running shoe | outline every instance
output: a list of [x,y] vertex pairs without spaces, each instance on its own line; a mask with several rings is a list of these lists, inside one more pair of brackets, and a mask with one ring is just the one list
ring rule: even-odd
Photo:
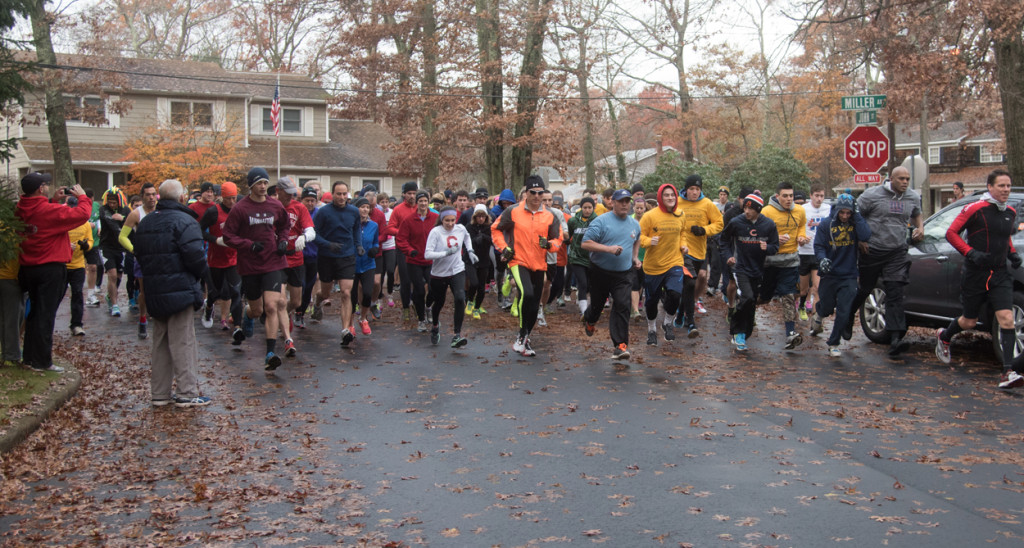
[[566,304],[565,299],[561,296],[560,296],[556,299],[556,303],[557,307],[562,307],[566,306]]
[[811,324],[810,333],[813,337],[823,332],[823,321],[821,317],[816,313],[815,313],[812,319]]
[[220,320],[221,328],[223,331],[230,330],[230,325],[227,319],[222,319]]
[[513,345],[513,350],[518,353],[522,353],[524,349],[524,337],[517,337]]
[[829,346],[828,349],[828,353],[830,357],[839,357],[841,356],[841,352],[838,345],[834,346]]
[[212,316],[213,312],[213,309],[205,305],[204,304],[202,319],[202,324],[204,328],[212,328],[213,324],[213,320]]
[[139,322],[138,327],[138,338],[144,340],[148,338],[148,332],[147,328],[148,326],[147,322]]
[[703,304],[702,300],[698,299],[695,305],[695,307],[698,313],[705,314],[707,313],[707,311]]
[[481,307],[476,310],[479,310],[480,314],[487,314],[487,310],[485,308]]
[[521,354],[526,357],[531,357],[536,356],[536,352],[532,348],[531,343],[528,337],[523,340],[523,349]]
[[471,315],[473,319],[477,319],[477,320],[481,319],[481,310],[477,308],[476,308],[472,311]]
[[136,298],[133,297],[129,299],[129,310],[132,312],[137,312],[140,310],[139,309]]
[[684,315],[680,314],[675,317],[675,318],[672,324],[674,328],[680,328],[680,329],[684,327],[684,321],[683,316]]
[[666,341],[672,341],[676,338],[673,330],[673,326],[671,322],[666,322],[662,325],[664,333],[664,337]]
[[342,330],[341,335],[341,341],[340,343],[342,347],[346,347],[354,340],[354,336],[348,328]]
[[801,321],[807,321],[809,318],[808,313],[806,308],[801,307],[798,314]]
[[110,311],[110,315],[113,317],[119,317],[121,316],[121,312],[117,304],[111,306]]
[[86,302],[86,305],[92,307],[98,307],[100,304],[100,300],[94,295],[90,295],[90,296]]
[[297,350],[292,339],[290,338],[285,341],[285,356],[291,358],[296,356]]
[[373,304],[371,307],[371,313],[374,319],[377,320],[381,319],[381,313],[380,306],[377,304]]
[[[209,405],[211,402],[211,398],[204,396],[199,396],[188,398],[175,396],[173,398],[175,407],[183,408],[200,407]],[[154,400],[152,404],[158,406],[167,404],[157,403],[158,401],[162,402],[164,400]]]
[[733,343],[739,351],[743,351],[747,350],[746,337],[744,333],[738,333],[733,336]]
[[794,349],[802,343],[802,337],[800,333],[795,331],[791,331],[787,336],[785,348],[786,350],[790,350]]
[[425,320],[420,320],[418,321],[417,330],[419,332],[426,332],[430,328],[430,324]]
[[364,319],[360,320],[360,325],[363,335],[369,335],[372,333],[370,325],[368,320],[364,318]]
[[431,344],[436,346],[440,340],[439,325],[432,325],[430,332],[430,338]]
[[38,372],[51,372],[60,373],[66,370],[62,367],[58,366],[54,364],[50,364],[49,366],[45,367],[36,367],[31,365],[27,366],[30,370]]
[[697,327],[694,323],[691,323],[686,327],[687,331],[687,337],[691,339],[699,337],[700,333]]
[[1024,376],[1012,370],[1004,371],[998,386],[1001,389],[1010,389],[1024,386]]
[[80,326],[76,326],[71,329],[72,336],[78,336],[80,337],[85,335],[85,333],[84,329]]
[[472,303],[467,303],[465,311],[465,314],[469,315],[472,314],[472,313],[474,309]]
[[951,358],[950,343],[942,340],[941,336],[945,330],[940,328],[936,330],[936,340],[935,351],[936,355],[940,361],[946,364],[951,363]]
[[543,327],[547,326],[546,318],[545,317],[544,313],[542,313],[538,316],[537,321],[537,325]]
[[232,345],[239,346],[247,338],[244,331],[241,327],[236,327],[233,332],[232,337]]
[[592,337],[596,331],[596,324],[584,321],[585,332],[588,337]]
[[843,339],[848,341],[851,340],[853,332],[853,317],[851,317],[846,327],[843,331],[842,335],[841,335]]
[[254,332],[255,320],[248,316],[248,307],[243,314],[242,323],[242,331],[245,338],[253,338]]
[[612,359],[629,359],[630,353],[627,347],[627,343],[621,343],[616,347],[614,349],[612,355]]
[[457,334],[452,337],[450,346],[454,349],[459,348],[465,347],[468,343],[468,339],[465,338],[458,334]]
[[311,315],[311,319],[316,322],[322,321],[323,317],[323,302],[319,305],[314,305],[313,311]]
[[405,322],[410,321],[411,317],[410,309],[408,308],[403,308],[402,315],[402,321]]
[[304,315],[298,312],[296,312],[294,316],[293,325],[301,329],[306,329],[305,319],[304,321]]
[[276,370],[282,363],[282,359],[273,352],[268,352],[265,359],[265,370],[270,371]]
[[658,339],[656,331],[648,331],[646,344],[650,346],[657,346],[657,339]]
[[503,283],[501,287],[501,294],[506,297],[510,295],[511,289],[511,276],[506,276]]
[[395,304],[393,298],[389,295],[387,298],[387,306],[390,308],[394,308],[395,306]]

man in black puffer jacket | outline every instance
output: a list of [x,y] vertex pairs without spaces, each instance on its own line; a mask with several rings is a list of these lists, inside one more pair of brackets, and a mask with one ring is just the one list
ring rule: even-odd
[[[135,236],[135,254],[147,283],[145,300],[153,325],[152,367],[151,376],[152,404],[157,407],[173,403],[178,407],[204,406],[210,404],[210,398],[199,395],[197,375],[197,351],[193,315],[204,304],[200,283],[207,270],[201,231],[194,212],[180,202],[184,192],[181,182],[167,179],[159,187],[160,199],[154,212],[146,216],[138,225]],[[172,385],[176,381],[178,394],[172,396]]]

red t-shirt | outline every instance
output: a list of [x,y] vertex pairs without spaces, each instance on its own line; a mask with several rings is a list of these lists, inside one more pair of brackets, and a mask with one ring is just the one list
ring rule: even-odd
[[[290,224],[290,228],[288,236],[288,250],[291,251],[295,249],[295,242],[300,235],[302,235],[306,228],[313,226],[310,214],[304,205],[298,200],[293,199],[284,207],[288,214]],[[302,252],[286,255],[289,268],[302,266],[304,261]]]

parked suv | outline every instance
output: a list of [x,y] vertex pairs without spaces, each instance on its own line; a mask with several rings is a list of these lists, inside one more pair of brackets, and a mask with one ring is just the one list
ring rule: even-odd
[[[945,232],[964,206],[980,199],[983,193],[978,191],[944,208],[924,221],[924,239],[909,249],[911,263],[910,282],[906,288],[905,308],[907,325],[937,328],[946,326],[961,313],[960,292],[961,267],[965,258],[945,239]],[[874,343],[889,344],[890,340],[885,328],[884,309],[885,292],[880,282],[860,309],[860,322],[864,334]],[[1014,353],[1019,355],[1024,349],[1024,268],[1014,271],[1013,313],[1017,340]],[[1024,253],[1024,189],[1015,186],[1007,203],[1016,210],[1018,230],[1011,238],[1015,248]],[[1001,358],[999,329],[992,312],[985,304],[980,314],[977,330],[992,333],[994,353]]]

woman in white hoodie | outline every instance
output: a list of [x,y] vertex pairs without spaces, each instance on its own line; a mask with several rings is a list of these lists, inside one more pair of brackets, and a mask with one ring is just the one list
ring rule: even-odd
[[441,210],[437,225],[428,234],[423,258],[433,261],[431,268],[430,293],[433,297],[432,311],[431,343],[436,345],[440,342],[439,317],[444,304],[446,292],[450,289],[453,296],[454,324],[451,348],[460,348],[468,344],[468,340],[461,336],[461,328],[464,320],[466,303],[465,284],[466,274],[461,252],[465,250],[471,264],[476,264],[479,259],[473,250],[471,239],[465,227],[457,223],[458,212],[450,207]]

